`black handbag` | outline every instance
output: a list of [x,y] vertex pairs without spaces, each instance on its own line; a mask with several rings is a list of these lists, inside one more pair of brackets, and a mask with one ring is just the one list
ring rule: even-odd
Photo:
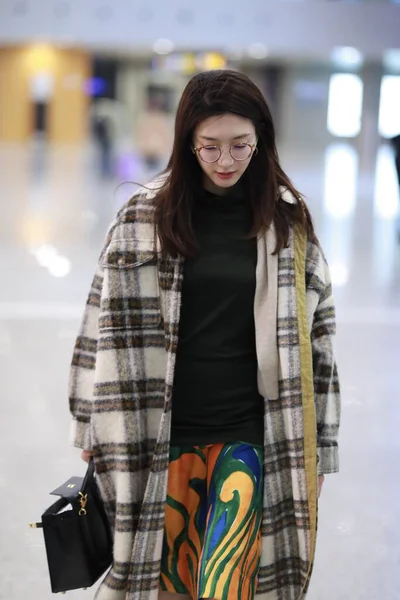
[[58,593],[92,586],[110,566],[112,561],[112,539],[109,524],[95,479],[94,461],[91,457],[85,478],[73,477],[50,494],[61,497],[43,513],[41,522],[30,524],[30,527],[38,527],[43,529],[52,593]]

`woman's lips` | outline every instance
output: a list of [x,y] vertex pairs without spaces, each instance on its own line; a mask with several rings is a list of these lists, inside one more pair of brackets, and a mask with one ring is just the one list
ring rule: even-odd
[[235,173],[235,172],[224,173],[218,172],[217,171],[217,176],[222,179],[229,179],[233,177]]

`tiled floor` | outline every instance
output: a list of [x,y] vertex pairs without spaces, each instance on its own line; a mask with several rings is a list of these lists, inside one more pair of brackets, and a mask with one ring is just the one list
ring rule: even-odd
[[[41,531],[28,530],[27,523],[38,518],[51,499],[46,493],[71,475],[83,473],[78,451],[67,446],[69,420],[66,388],[72,346],[90,279],[107,225],[125,197],[129,196],[133,186],[127,185],[115,193],[115,184],[97,181],[90,157],[83,151],[54,150],[44,159],[27,148],[1,147],[0,152],[0,357],[0,373],[3,384],[0,406],[0,600],[51,599]],[[381,150],[377,172],[357,176],[357,158],[349,149],[338,147],[323,155],[306,158],[283,152],[284,164],[295,183],[306,195],[332,269],[338,312],[337,352],[343,392],[343,417],[341,435],[341,474],[327,478],[320,505],[320,534],[310,600],[388,600],[400,598],[400,528],[398,515],[400,504],[400,387],[398,373],[400,362],[400,244],[396,241],[395,222],[398,192],[388,149]],[[93,590],[69,594],[70,599],[93,598]]]

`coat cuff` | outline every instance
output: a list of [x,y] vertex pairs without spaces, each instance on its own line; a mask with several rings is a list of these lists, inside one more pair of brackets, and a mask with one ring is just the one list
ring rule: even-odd
[[70,442],[72,446],[86,450],[91,450],[92,448],[90,430],[90,421],[88,422],[75,419],[71,422],[70,433]]
[[328,446],[320,447],[320,445],[317,449],[318,457],[318,475],[336,473],[339,471],[339,459],[338,446]]

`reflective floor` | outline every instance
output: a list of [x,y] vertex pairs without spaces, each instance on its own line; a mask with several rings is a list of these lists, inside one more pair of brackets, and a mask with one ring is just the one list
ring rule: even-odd
[[[72,346],[94,266],[107,226],[118,208],[132,193],[134,186],[129,183],[116,190],[119,181],[99,181],[92,154],[84,150],[54,150],[43,156],[32,148],[4,147],[0,149],[0,264],[2,284],[0,290],[0,371],[3,388],[0,406],[0,600],[51,599],[41,531],[27,529],[28,522],[36,520],[51,502],[48,492],[73,474],[84,473],[78,451],[68,446],[67,380]],[[335,146],[316,156],[294,156],[289,152],[282,152],[284,166],[299,189],[305,194],[332,270],[338,314],[337,354],[343,393],[343,418],[341,434],[341,473],[327,478],[320,504],[320,530],[315,569],[308,600],[386,600],[400,598],[400,476],[400,387],[398,373],[400,362],[400,245],[396,236],[396,215],[399,199],[392,158],[388,147],[380,149],[374,172],[359,173],[357,154],[346,146]],[[68,594],[72,600],[93,597],[93,590]],[[133,168],[129,178],[145,182],[146,175]]]

